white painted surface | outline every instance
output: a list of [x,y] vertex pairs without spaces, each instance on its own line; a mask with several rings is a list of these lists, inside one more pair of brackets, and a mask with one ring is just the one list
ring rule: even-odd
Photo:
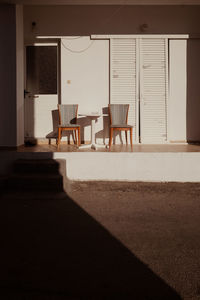
[[115,181],[119,180],[124,181],[165,181],[188,182],[200,182],[200,153],[104,153],[100,152],[94,153],[61,153],[57,152],[52,154],[54,159],[66,159],[66,163],[67,177],[72,180],[110,180]]
[[[116,39],[111,39],[110,42],[110,104],[129,104],[128,119],[128,124],[133,126],[133,141],[136,142],[136,138],[138,135],[138,127],[136,127],[136,116],[137,112],[136,107],[137,97],[139,88],[138,83],[137,61],[139,57],[136,48],[136,44],[137,40],[135,38],[131,38],[123,39],[120,38]],[[118,135],[116,131],[115,133],[114,139],[116,143],[120,143],[120,137],[125,143],[125,136],[118,131]]]
[[[138,34],[128,34],[130,35],[124,34],[119,34],[111,35],[113,34],[110,34],[106,35],[91,35],[91,38],[94,39],[134,39],[138,38],[142,39],[143,38],[147,38],[147,36],[146,35]],[[185,34],[179,34],[181,35],[175,34],[164,34],[166,35],[160,34],[148,34],[148,38],[159,39],[163,38],[174,39],[188,39],[189,37],[189,35]],[[43,38],[45,38],[44,36]]]
[[[102,113],[102,109],[107,107],[109,102],[109,40],[92,40],[88,37],[71,36],[63,38],[61,44],[61,103],[72,104],[79,104],[79,113],[98,112]],[[186,40],[170,40],[170,94],[169,117],[169,123],[168,127],[169,133],[169,141],[186,141]],[[27,98],[25,102],[29,103],[29,108],[26,108],[26,114],[32,115],[31,119],[28,117],[25,122],[26,126],[25,136],[33,136],[39,138],[44,137],[53,130],[51,111],[57,109],[57,96],[51,95],[39,95],[39,98]],[[122,87],[117,84],[115,90],[112,84],[113,80],[117,81],[120,78],[116,78],[113,69],[113,63],[117,64],[116,58],[113,53],[113,58],[111,62],[111,103],[123,103],[123,101],[132,104],[132,97],[134,102],[134,110],[131,104],[129,114],[129,123],[134,125],[137,130],[137,134],[134,134],[134,139],[138,134],[138,128],[136,128],[136,81],[132,80],[136,77],[136,67],[134,63],[134,71],[131,78],[132,86],[131,94],[123,91],[128,82],[122,82]],[[96,139],[98,143],[108,142],[108,134],[109,122],[108,117],[99,117],[96,123]],[[88,117],[79,117],[78,123],[81,125],[81,141],[91,141],[91,123]],[[155,140],[150,140],[147,133],[145,141],[145,133],[142,141],[147,142],[155,142]],[[125,54],[125,64],[131,54],[129,53],[132,48],[130,48],[127,57],[127,48]],[[117,60],[121,59],[121,47],[117,51]],[[135,47],[133,50],[132,56],[136,58]],[[117,137],[115,142],[120,143],[119,137]],[[122,39],[126,44],[127,39]],[[118,43],[119,39],[113,39]],[[150,108],[150,112],[152,111],[154,116],[154,111]],[[140,90],[143,98],[144,93]],[[158,82],[154,82],[156,87]],[[160,54],[164,53],[165,48]],[[123,66],[120,65],[120,71]],[[152,41],[160,41],[152,39]],[[31,112],[27,112],[30,108]],[[139,55],[136,59],[139,60]],[[124,94],[127,97],[123,98]]]
[[57,152],[15,152],[11,151],[3,152],[3,150],[0,154],[1,165],[0,163],[0,174],[2,175],[12,171],[12,164],[14,160],[22,158],[27,159],[61,159],[66,160],[66,174],[68,179],[73,180],[97,180],[120,181],[138,181],[161,182],[169,181],[180,182],[200,182],[200,152],[194,152],[136,152],[130,153],[120,152],[116,153],[110,152]]
[[169,86],[170,90],[169,105],[169,141],[186,141],[186,101],[187,93],[186,86],[187,68],[186,70],[187,64],[187,40],[170,40],[169,43],[170,58],[169,62],[170,82]]
[[167,115],[168,93],[168,39],[163,38],[157,39],[147,37],[140,39],[140,141],[143,143],[163,143],[167,142]]
[[[108,41],[103,40],[95,41],[90,40],[90,37],[85,37],[68,37],[62,39],[61,48],[61,102],[64,104],[79,104],[78,113],[98,112],[103,113],[102,109],[108,106],[109,100],[109,54]],[[79,117],[78,123],[81,125],[81,139],[88,142],[91,138],[91,122],[89,118],[85,117]],[[104,128],[107,117],[101,117],[97,120],[96,127],[96,140],[102,144],[104,136]]]
[[[159,6],[155,7],[138,5],[139,6],[129,6],[123,5],[123,9],[108,5],[102,6],[99,10],[99,7],[94,5],[82,6],[71,5],[69,6],[40,6],[27,6],[24,7],[24,18],[25,40],[30,41],[35,40],[35,36],[60,36],[94,36],[110,38],[118,35],[126,37],[131,35],[135,36],[152,35],[156,34],[156,37],[160,37],[165,34],[171,38],[176,38],[177,33],[184,36],[184,38],[188,38],[187,59],[187,124],[186,141],[200,141],[200,136],[199,100],[200,94],[198,81],[200,69],[199,67],[200,61],[199,50],[199,36],[200,18],[199,20],[200,7],[191,6]],[[87,77],[87,70],[79,68],[82,74],[77,74],[78,77],[82,77],[84,82],[86,81],[85,76]],[[85,126],[85,135],[88,140],[90,133],[89,126]],[[34,19],[37,23],[34,30],[31,29],[31,23]],[[84,89],[79,89],[76,94],[82,96]],[[142,31],[144,23],[147,25],[146,32]],[[101,54],[99,50],[98,56],[101,61]],[[95,43],[90,49],[94,48]],[[176,3],[172,1],[168,3]],[[99,42],[104,42],[100,39]],[[192,39],[194,37],[198,39]]]
[[[111,103],[116,104],[130,104],[128,123],[134,126],[133,133],[133,140],[137,142],[140,130],[140,141],[143,143],[163,143],[167,141],[167,113],[168,91],[168,39],[164,38],[155,38],[152,36],[146,35],[146,37],[140,38],[112,38],[110,42],[110,65]],[[116,142],[120,142],[120,140],[116,138]]]
[[53,131],[53,126],[52,111],[57,109],[58,100],[58,96],[56,95],[36,95],[31,97],[27,96],[25,100],[25,137],[45,138],[45,137]]

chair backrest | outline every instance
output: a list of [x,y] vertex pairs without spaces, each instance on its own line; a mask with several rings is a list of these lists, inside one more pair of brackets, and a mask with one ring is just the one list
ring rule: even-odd
[[77,115],[78,109],[78,104],[58,104],[59,118],[59,124],[64,126],[67,125],[72,124],[76,124]]
[[128,116],[129,104],[109,104],[109,108],[110,122],[112,125],[120,125],[127,124]]

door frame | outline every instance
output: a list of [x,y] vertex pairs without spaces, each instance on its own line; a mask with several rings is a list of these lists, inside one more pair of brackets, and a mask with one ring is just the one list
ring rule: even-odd
[[[25,113],[25,103],[26,99],[27,79],[27,65],[26,50],[28,46],[57,46],[57,90],[58,104],[62,103],[61,102],[61,44],[60,39],[50,39],[43,38],[45,39],[41,39],[38,41],[25,42],[24,47],[24,115]],[[24,139],[26,136],[25,125],[25,116],[24,119]],[[35,98],[39,96],[38,94],[34,95]]]

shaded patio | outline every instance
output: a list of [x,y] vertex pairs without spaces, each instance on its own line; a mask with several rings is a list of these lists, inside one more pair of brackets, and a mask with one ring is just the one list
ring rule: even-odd
[[97,150],[89,149],[84,149],[78,148],[74,145],[68,145],[67,143],[63,143],[61,144],[59,150],[56,145],[57,144],[47,144],[43,143],[43,144],[34,145],[30,146],[21,146],[16,149],[17,152],[140,152],[138,153],[147,152],[178,152],[176,153],[183,152],[200,152],[200,144],[145,144],[134,144],[132,150],[130,145],[123,145],[119,144],[117,145],[113,145],[110,150],[103,145],[102,144],[102,148],[98,148]]

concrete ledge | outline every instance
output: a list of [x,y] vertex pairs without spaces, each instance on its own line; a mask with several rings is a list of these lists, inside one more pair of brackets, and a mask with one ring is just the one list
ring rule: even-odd
[[12,171],[12,167],[13,161],[20,158],[27,159],[46,159],[50,158],[60,161],[60,171],[63,176],[66,172],[67,179],[71,180],[88,181],[86,180],[119,181],[138,181],[161,182],[200,182],[200,152],[118,152],[18,152],[12,151],[10,152],[0,152],[0,158],[1,162],[0,167],[0,175],[5,175]]
[[196,152],[174,153],[164,153],[166,152],[158,153],[111,153],[95,152],[85,153],[63,153],[55,152],[53,154],[55,159],[66,159],[66,171],[68,179],[73,180],[90,180],[133,181],[140,181],[163,182],[167,181],[176,182],[200,182],[200,153]]

